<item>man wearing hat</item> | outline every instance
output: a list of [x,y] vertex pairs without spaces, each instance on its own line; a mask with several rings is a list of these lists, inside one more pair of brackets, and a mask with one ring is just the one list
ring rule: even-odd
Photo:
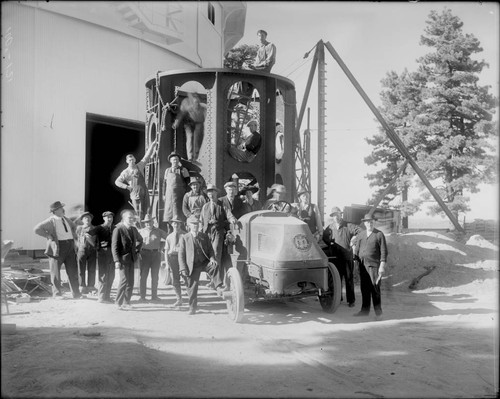
[[286,189],[284,185],[275,183],[277,184],[272,185],[270,189],[268,189],[268,196],[271,195],[271,199],[270,197],[265,203],[263,209],[270,209],[271,206],[275,203],[279,201],[284,201],[286,196]]
[[78,270],[75,250],[76,230],[76,226],[69,218],[65,217],[64,204],[58,200],[50,205],[51,216],[34,227],[34,233],[47,239],[45,254],[49,259],[49,263],[52,287],[54,297],[62,297],[62,290],[60,272],[62,264],[64,264],[69,281],[70,288],[74,299],[81,298],[78,281]]
[[183,167],[180,161],[180,156],[174,152],[169,155],[168,159],[172,166],[165,170],[163,188],[163,197],[165,202],[163,220],[165,222],[169,222],[173,219],[178,219],[184,221],[185,217],[182,210],[183,199],[188,187],[189,179],[189,173],[187,169]]
[[187,218],[192,215],[199,217],[203,206],[207,201],[207,199],[201,189],[201,182],[198,177],[192,176],[189,183],[191,190],[187,192],[184,196],[183,201],[183,213],[185,216]]
[[115,185],[130,192],[130,198],[133,208],[141,219],[145,213],[149,212],[150,203],[149,196],[149,192],[145,181],[144,174],[145,167],[152,155],[156,144],[156,140],[154,140],[149,147],[141,161],[137,163],[134,155],[130,154],[126,155],[126,162],[129,166],[124,170],[123,170],[115,182]]
[[104,223],[96,227],[97,253],[98,279],[99,279],[98,290],[98,303],[111,303],[112,301],[110,295],[115,276],[115,268],[111,251],[111,243],[112,233],[115,227],[113,224],[114,212],[107,211],[102,214]]
[[133,210],[127,209],[121,212],[121,221],[112,232],[112,253],[115,264],[115,269],[118,269],[120,278],[115,302],[120,310],[132,308],[130,302],[134,285],[134,272],[135,262],[138,260],[143,242],[142,237],[135,226],[136,219],[136,215]]
[[323,227],[321,219],[321,215],[319,209],[317,205],[310,202],[310,192],[306,190],[300,190],[297,195],[299,202],[293,206],[297,209],[297,217],[305,222],[309,226],[310,230],[315,238],[318,242],[322,239],[323,233]]
[[170,223],[171,223],[173,230],[166,238],[165,251],[165,262],[171,273],[172,279],[172,284],[174,288],[176,296],[176,301],[173,306],[178,307],[182,306],[182,296],[179,266],[179,249],[181,236],[185,233],[182,230],[183,222],[177,219],[173,219]]
[[258,127],[258,123],[255,119],[251,119],[246,125],[249,130],[249,134],[243,139],[241,144],[237,146],[231,146],[229,149],[229,153],[237,160],[241,162],[250,162],[253,160],[260,149],[262,139],[260,133],[257,131]]
[[161,264],[161,254],[162,244],[161,240],[166,240],[168,236],[166,232],[154,226],[154,218],[147,214],[142,221],[145,227],[139,231],[143,240],[141,255],[142,258],[140,264],[140,301],[146,301],[147,281],[150,270],[151,272],[151,300],[159,300],[157,293],[159,276],[159,272]]
[[252,196],[260,189],[254,186],[245,186],[239,191],[239,195],[243,198],[244,214],[262,209],[261,203],[256,199]]
[[212,282],[219,292],[222,287],[222,283],[218,271],[218,266],[213,249],[208,236],[199,231],[199,219],[192,214],[187,221],[190,231],[182,236],[180,240],[179,251],[179,263],[181,275],[186,276],[188,283],[189,309],[189,314],[195,314],[197,309],[197,295],[200,275],[203,270],[210,276]]
[[226,195],[220,198],[223,207],[226,213],[227,218],[231,224],[237,223],[237,219],[243,215],[244,209],[243,203],[240,197],[236,195],[238,191],[236,183],[232,181],[225,183],[224,188],[226,192]]
[[363,230],[360,227],[348,222],[344,221],[342,217],[342,212],[339,207],[334,206],[331,211],[330,215],[333,219],[332,223],[326,227],[323,233],[323,240],[327,246],[325,253],[329,256],[339,272],[339,274],[345,285],[346,296],[349,307],[355,307],[355,296],[353,274],[354,266],[352,249],[351,248],[355,240],[355,236]]
[[226,232],[229,228],[229,224],[226,213],[221,201],[217,199],[218,189],[214,184],[208,184],[207,189],[208,202],[203,206],[200,217],[201,229],[203,233],[207,234],[210,239],[216,260],[219,266],[219,276],[223,279],[222,260],[222,256],[224,248],[224,241]]
[[362,305],[361,310],[354,316],[364,316],[369,315],[371,303],[373,299],[373,306],[378,320],[382,315],[380,283],[385,271],[386,264],[388,253],[385,236],[382,232],[374,227],[375,218],[369,212],[362,220],[366,229],[359,233],[356,240],[357,254],[360,260],[359,267],[362,298]]
[[92,224],[93,215],[89,212],[83,212],[78,219],[82,224],[77,226],[76,232],[77,236],[77,262],[79,274],[79,279],[80,289],[82,293],[89,293],[96,290],[95,284],[97,253],[96,235],[95,228]]

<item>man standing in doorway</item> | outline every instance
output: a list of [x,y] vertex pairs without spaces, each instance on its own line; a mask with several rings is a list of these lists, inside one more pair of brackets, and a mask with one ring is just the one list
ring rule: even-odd
[[70,288],[74,299],[82,298],[82,296],[79,290],[78,271],[75,248],[76,232],[76,226],[70,219],[64,216],[65,212],[63,203],[56,201],[50,205],[51,216],[34,227],[34,233],[47,239],[47,245],[44,253],[49,259],[49,263],[52,287],[53,293],[53,297],[62,297],[62,291],[60,271],[62,264],[64,264],[69,281]]
[[359,233],[356,244],[357,248],[357,253],[360,259],[359,267],[362,298],[362,305],[361,310],[354,316],[364,316],[369,315],[371,303],[373,299],[373,305],[377,319],[380,319],[382,315],[380,283],[385,271],[386,263],[388,252],[385,237],[383,233],[374,227],[374,217],[370,214],[366,214],[362,221],[367,229]]
[[127,168],[123,170],[115,182],[115,185],[130,192],[130,197],[131,203],[136,213],[141,220],[145,213],[149,212],[150,203],[148,190],[144,176],[145,167],[152,155],[157,142],[154,139],[141,161],[137,163],[134,155],[128,154],[126,157]]
[[120,278],[116,299],[116,303],[119,309],[128,309],[132,308],[130,302],[134,285],[134,266],[139,256],[143,241],[142,237],[134,225],[136,217],[135,212],[131,210],[126,210],[122,212],[121,222],[117,225],[112,234],[112,253],[115,264],[115,268],[119,270]]
[[114,212],[107,211],[102,214],[104,223],[96,227],[97,249],[98,276],[99,280],[98,289],[98,303],[112,303],[110,295],[115,276],[115,268],[111,251],[112,233],[115,227],[113,224]]

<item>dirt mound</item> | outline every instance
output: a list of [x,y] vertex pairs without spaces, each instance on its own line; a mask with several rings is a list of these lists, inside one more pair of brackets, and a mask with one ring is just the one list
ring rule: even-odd
[[388,263],[388,278],[384,280],[384,288],[390,289],[422,289],[433,287],[450,287],[468,284],[476,280],[482,280],[495,277],[498,266],[498,247],[494,246],[479,236],[473,236],[465,245],[449,237],[435,232],[417,232],[419,233],[395,234],[390,234],[386,236],[389,254]]

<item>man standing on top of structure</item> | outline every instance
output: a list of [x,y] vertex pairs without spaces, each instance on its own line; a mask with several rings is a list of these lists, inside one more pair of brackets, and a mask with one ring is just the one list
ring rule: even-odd
[[276,61],[276,46],[272,43],[267,41],[267,32],[263,30],[258,30],[257,35],[260,41],[260,44],[258,48],[256,57],[253,63],[247,66],[251,69],[258,70],[266,72],[270,72]]
[[142,219],[146,213],[149,213],[150,202],[148,190],[144,176],[145,167],[151,156],[157,142],[155,139],[147,150],[144,156],[140,162],[136,163],[136,157],[132,154],[128,154],[126,157],[127,168],[123,170],[115,182],[115,185],[123,189],[129,190],[131,202],[134,209],[138,216]]

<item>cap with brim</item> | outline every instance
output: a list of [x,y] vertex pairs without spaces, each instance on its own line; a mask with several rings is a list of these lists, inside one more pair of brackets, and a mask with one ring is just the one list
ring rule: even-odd
[[297,193],[297,197],[299,197],[304,194],[306,194],[304,193],[310,194],[310,191],[306,190],[302,190]]
[[342,214],[342,210],[341,212],[340,208],[337,207],[333,207],[331,211],[330,216],[333,216],[335,214]]
[[361,220],[362,222],[366,221],[370,221],[371,220],[376,221],[377,219],[370,214],[366,214]]
[[106,217],[109,216],[114,217],[114,213],[109,211],[107,211],[103,213],[102,216],[102,217]]
[[65,206],[65,204],[60,202],[61,201],[56,201],[50,205],[50,212],[54,212],[56,210]]
[[173,152],[170,154],[169,155],[167,159],[168,159],[169,162],[171,158],[174,157],[174,156],[179,158],[180,159],[181,159],[180,155],[174,152]]
[[257,187],[253,186],[245,186],[239,191],[239,195],[246,195],[244,194],[248,191],[252,191],[250,192],[255,193],[259,190]]
[[219,189],[213,184],[208,184],[206,190],[207,191],[219,191]]
[[258,124],[257,120],[254,119],[250,120],[249,123],[248,121],[246,125],[248,128],[250,124],[254,123],[258,125]]
[[235,187],[237,187],[235,182],[227,182],[224,184],[224,188],[231,187],[237,188]]
[[187,220],[187,223],[192,224],[198,224],[200,222],[198,217],[194,215],[190,216]]
[[183,224],[184,222],[178,219],[173,219],[168,222],[170,223],[176,223],[174,222],[178,223]]
[[86,216],[89,216],[91,220],[92,218],[93,220],[93,215],[89,212],[83,212],[79,217],[78,219],[82,219]]
[[148,214],[147,213],[142,221],[143,222],[149,222],[154,220],[155,218]]
[[191,177],[190,180],[189,185],[196,184],[201,184],[199,179],[196,177]]

